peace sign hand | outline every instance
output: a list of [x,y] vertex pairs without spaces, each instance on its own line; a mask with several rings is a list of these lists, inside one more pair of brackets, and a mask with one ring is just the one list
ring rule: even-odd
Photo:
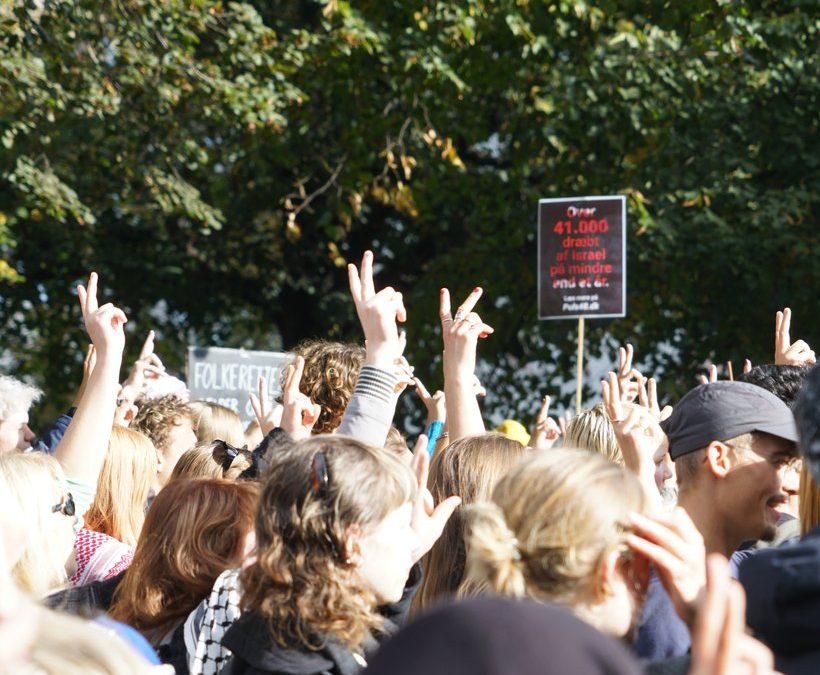
[[391,287],[386,287],[377,293],[374,286],[373,275],[373,253],[365,250],[359,271],[354,264],[348,264],[348,273],[350,290],[364,334],[366,343],[366,364],[390,370],[402,353],[402,348],[397,323],[406,321],[406,310],[404,306],[402,294]]
[[88,286],[78,285],[78,295],[87,333],[91,339],[99,358],[104,359],[110,357],[121,359],[125,344],[124,324],[128,321],[122,310],[109,303],[99,306],[97,297],[98,275],[94,271],[89,275]]
[[484,292],[480,287],[476,287],[456,311],[455,316],[451,315],[451,307],[449,290],[443,287],[440,292],[440,316],[444,349],[444,360],[445,382],[449,377],[452,381],[467,380],[471,384],[475,369],[477,340],[493,333],[494,329],[483,321],[473,309]]
[[544,398],[531,433],[529,447],[542,450],[551,449],[562,433],[558,424],[548,415],[551,397],[547,395]]
[[303,356],[297,356],[293,364],[287,367],[285,380],[283,388],[283,409],[281,421],[281,425],[295,441],[306,439],[310,437],[313,427],[318,420],[321,413],[321,406],[312,402],[308,397],[299,390],[305,363]]
[[791,309],[787,307],[776,313],[775,344],[775,365],[792,365],[797,366],[816,364],[815,353],[805,341],[798,340],[792,344],[790,338]]

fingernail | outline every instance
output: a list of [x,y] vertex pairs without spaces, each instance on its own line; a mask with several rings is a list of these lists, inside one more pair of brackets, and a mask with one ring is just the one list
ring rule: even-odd
[[476,287],[473,289],[473,293],[479,292],[481,289],[481,287]]

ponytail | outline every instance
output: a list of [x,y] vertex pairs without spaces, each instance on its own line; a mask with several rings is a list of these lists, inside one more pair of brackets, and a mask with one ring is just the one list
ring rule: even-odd
[[485,592],[496,593],[512,597],[524,597],[527,593],[526,582],[522,566],[521,554],[515,534],[511,531],[500,508],[492,502],[473,504],[465,508],[468,522],[467,529],[467,564],[465,578],[458,592],[462,596]]

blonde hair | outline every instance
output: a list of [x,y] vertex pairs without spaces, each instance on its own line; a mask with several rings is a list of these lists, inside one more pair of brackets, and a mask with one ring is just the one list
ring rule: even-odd
[[[46,673],[59,673],[63,675],[148,675],[159,672],[125,642],[119,635],[97,623],[85,620],[63,613],[37,607],[34,611],[35,631],[31,647],[21,662],[15,663],[14,674],[19,675],[42,675]],[[0,672],[6,672],[1,666]]]
[[[299,443],[277,454],[267,472],[256,516],[257,559],[241,573],[242,610],[257,610],[266,621],[274,641],[283,646],[301,645],[311,649],[319,648],[317,636],[330,635],[351,648],[358,648],[369,631],[380,628],[384,622],[376,609],[377,599],[360,581],[354,565],[345,560],[345,539],[351,527],[366,529],[379,523],[390,513],[415,497],[416,485],[412,472],[397,456],[346,437],[322,435]],[[328,474],[326,494],[313,490],[312,467],[319,453],[323,454]]]
[[27,413],[32,405],[42,396],[42,392],[39,388],[25,383],[13,377],[5,375],[0,375],[0,420],[3,420],[15,413]]
[[610,419],[603,404],[597,404],[590,409],[584,411],[572,418],[567,427],[563,442],[566,447],[573,447],[597,453],[622,466],[624,462]]
[[577,449],[553,449],[519,465],[500,481],[493,492],[492,501],[468,507],[467,568],[461,594],[491,592],[514,597],[534,597],[571,604],[597,589],[604,560],[610,552],[624,546],[629,527],[628,513],[646,511],[646,497],[636,477],[625,469],[596,454]]
[[462,498],[462,504],[447,522],[441,536],[422,560],[423,578],[421,585],[412,602],[412,613],[420,611],[437,600],[456,592],[462,580],[466,561],[464,507],[470,504],[489,500],[498,481],[531,452],[519,442],[499,433],[487,433],[482,435],[459,439],[434,456],[430,468],[429,487],[436,504],[454,494]]
[[105,459],[97,483],[94,501],[85,515],[85,528],[109,535],[130,546],[135,546],[145,518],[144,509],[151,485],[157,474],[157,454],[153,444],[147,436],[135,430],[115,425],[112,430]]
[[811,474],[808,470],[807,462],[804,461],[800,472],[799,495],[799,515],[801,535],[804,536],[820,524],[820,487],[814,480]]
[[240,416],[231,409],[216,403],[205,401],[193,401],[188,404],[194,415],[194,431],[199,443],[207,443],[217,440],[223,440],[236,447],[240,447],[245,444],[244,428]]
[[55,549],[56,540],[49,536],[49,519],[53,517],[52,507],[68,492],[66,479],[60,464],[52,456],[41,453],[0,453],[0,499],[14,502],[12,508],[23,520],[28,539],[24,552],[14,565],[11,574],[20,589],[34,597],[41,597],[65,583],[67,579],[65,563]]
[[[224,441],[218,440],[210,442],[199,443],[182,454],[174,467],[170,480],[198,478],[215,478],[235,480],[252,464],[251,452],[244,448],[233,448],[237,453],[230,463]],[[224,468],[227,463],[228,469]]]

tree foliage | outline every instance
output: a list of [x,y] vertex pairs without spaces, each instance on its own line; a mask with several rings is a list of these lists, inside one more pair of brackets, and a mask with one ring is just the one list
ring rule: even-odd
[[693,383],[695,370],[711,359],[771,361],[773,312],[787,303],[796,311],[795,332],[820,341],[820,320],[812,305],[820,274],[817,240],[817,15],[815,3],[760,1],[547,2],[500,0],[346,2],[174,0],[45,0],[0,4],[0,321],[13,370],[33,375],[61,404],[77,382],[82,336],[70,286],[93,268],[130,316],[134,350],[149,327],[156,327],[161,351],[172,366],[181,366],[186,343],[285,348],[308,335],[357,336],[343,266],[371,245],[385,265],[379,280],[400,286],[409,308],[409,355],[422,374],[436,384],[438,286],[448,285],[457,297],[479,283],[487,289],[481,310],[497,332],[481,346],[486,380],[497,395],[487,403],[497,414],[535,412],[537,395],[572,379],[574,324],[536,321],[535,215],[538,198],[591,194],[628,194],[628,318],[587,324],[590,350],[609,354],[614,340],[631,338],[648,371],[663,373],[662,392],[679,394]]

